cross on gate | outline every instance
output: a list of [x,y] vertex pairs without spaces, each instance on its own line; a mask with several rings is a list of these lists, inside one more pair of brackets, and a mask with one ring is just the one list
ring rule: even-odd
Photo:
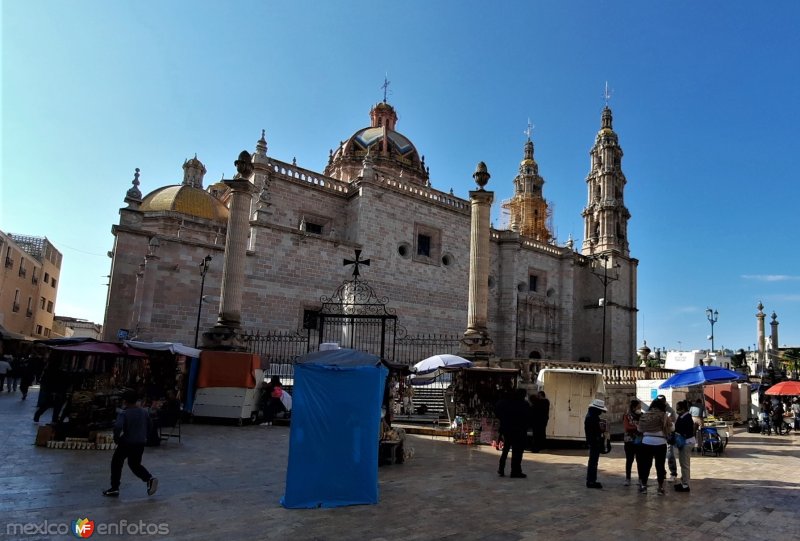
[[354,265],[353,276],[356,279],[360,274],[359,269],[359,265],[370,266],[370,259],[360,259],[361,251],[360,249],[355,249],[355,260],[343,259],[343,266]]

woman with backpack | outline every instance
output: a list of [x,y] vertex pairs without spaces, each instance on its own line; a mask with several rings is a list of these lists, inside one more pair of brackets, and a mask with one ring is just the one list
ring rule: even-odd
[[641,434],[639,433],[637,425],[642,414],[642,407],[641,402],[637,399],[633,399],[630,403],[628,411],[623,416],[624,440],[624,448],[626,460],[625,467],[625,472],[626,476],[624,486],[630,486],[631,480],[632,466],[636,457],[636,451],[641,441]]
[[640,417],[638,424],[638,429],[642,434],[642,442],[636,452],[637,468],[640,482],[639,493],[647,494],[647,484],[650,471],[654,463],[656,468],[659,495],[664,495],[664,481],[666,477],[666,470],[665,466],[667,450],[667,438],[673,430],[672,423],[666,412],[666,402],[656,399],[651,404],[649,410]]

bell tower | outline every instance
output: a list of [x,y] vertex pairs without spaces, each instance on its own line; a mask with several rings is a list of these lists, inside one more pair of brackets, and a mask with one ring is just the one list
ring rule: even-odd
[[527,140],[524,146],[523,160],[520,162],[518,175],[514,178],[514,197],[503,202],[502,206],[509,214],[509,228],[525,237],[533,238],[541,242],[549,243],[552,239],[551,210],[543,196],[543,190],[544,180],[539,173],[538,165],[534,159],[534,145],[531,139],[532,125],[529,121],[527,131]]
[[608,105],[609,94],[606,90],[606,105],[602,111],[601,128],[596,136],[595,142],[590,152],[591,168],[586,180],[588,191],[588,202],[582,214],[584,218],[584,238],[582,248],[582,253],[589,256],[610,251],[629,257],[629,249],[627,227],[630,213],[624,204],[624,189],[627,182],[621,166],[623,152],[619,144],[618,137],[612,127],[612,112]]

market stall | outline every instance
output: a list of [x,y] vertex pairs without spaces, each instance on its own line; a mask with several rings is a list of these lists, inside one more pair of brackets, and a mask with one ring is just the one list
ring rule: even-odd
[[50,405],[54,411],[50,439],[81,438],[90,440],[96,432],[110,429],[115,421],[121,395],[125,390],[134,389],[141,392],[152,382],[149,371],[148,355],[136,349],[116,343],[87,341],[62,345],[50,346],[40,392],[40,405]]
[[488,367],[471,367],[457,369],[453,375],[452,389],[445,393],[446,399],[453,401],[448,405],[448,416],[452,415],[451,424],[454,441],[458,443],[473,444],[481,443],[490,444],[498,439],[499,423],[495,416],[495,405],[500,399],[513,391],[517,386],[517,382],[520,371],[515,369]]
[[166,385],[163,394],[164,398],[170,390],[175,391],[176,398],[181,401],[184,411],[190,412],[192,408],[192,402],[195,390],[195,383],[189,376],[192,366],[197,364],[202,350],[186,346],[180,343],[166,342],[146,342],[126,340],[125,344],[138,350],[147,352],[150,359],[150,370],[154,380],[161,381]]

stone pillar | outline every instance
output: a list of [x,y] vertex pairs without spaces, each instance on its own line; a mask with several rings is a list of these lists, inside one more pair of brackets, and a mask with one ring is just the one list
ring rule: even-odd
[[492,341],[489,336],[487,327],[490,249],[490,212],[494,193],[483,190],[490,177],[485,164],[480,161],[473,176],[478,186],[478,190],[469,192],[471,205],[470,263],[469,272],[469,288],[467,329],[462,340],[462,353],[475,358],[488,359],[494,352]]
[[778,337],[778,327],[779,323],[777,320],[777,316],[774,311],[771,316],[771,337],[773,349],[777,350],[779,348]]
[[763,371],[766,367],[765,358],[766,358],[765,351],[765,319],[766,315],[763,311],[763,305],[760,301],[757,307],[759,311],[756,315],[757,321],[757,348],[758,353],[757,360],[757,372]]
[[204,335],[204,346],[222,349],[239,349],[236,334],[241,325],[241,311],[249,230],[249,224],[252,184],[250,180],[253,174],[253,167],[249,153],[243,151],[235,162],[238,172],[234,180],[224,180],[224,183],[232,190],[225,248],[221,289],[218,321],[212,330]]

